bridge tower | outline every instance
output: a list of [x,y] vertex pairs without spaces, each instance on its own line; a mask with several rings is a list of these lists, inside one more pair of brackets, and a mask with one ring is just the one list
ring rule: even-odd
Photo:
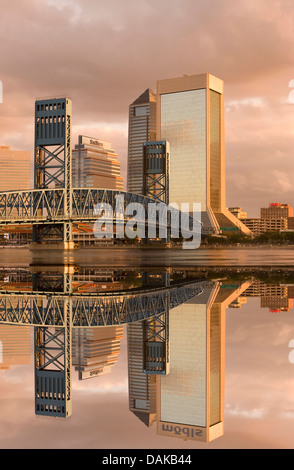
[[[143,143],[143,195],[153,198],[156,203],[162,203],[168,206],[169,202],[169,142],[165,141],[152,141]],[[166,232],[166,242],[169,243],[171,238],[170,219],[170,214],[167,210],[167,218],[166,222],[167,226]]]
[[[50,99],[37,100],[35,103],[35,137],[34,160],[34,189],[39,190],[44,190],[49,188],[56,189],[63,189],[63,199],[62,203],[63,209],[60,224],[50,224],[50,219],[41,224],[36,223],[33,227],[33,241],[39,243],[43,243],[47,241],[56,239],[64,242],[64,249],[73,248],[72,227],[72,180],[71,137],[72,104],[70,98],[54,98]],[[44,217],[46,209],[42,208],[39,215]]]
[[157,202],[162,202],[168,205],[169,203],[169,143],[165,141],[154,141],[152,142],[147,142],[143,143],[143,194],[152,198]]

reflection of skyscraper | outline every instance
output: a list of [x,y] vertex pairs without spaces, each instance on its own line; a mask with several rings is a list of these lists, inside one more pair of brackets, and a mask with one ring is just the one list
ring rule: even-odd
[[287,311],[293,307],[293,301],[291,297],[291,287],[286,285],[274,284],[269,284],[265,282],[259,280],[255,280],[251,285],[245,292],[244,295],[247,297],[260,297],[260,308],[267,308],[273,311]]
[[156,107],[157,97],[150,89],[146,89],[129,107],[129,125],[128,148],[128,177],[127,190],[135,193],[142,194],[143,190],[143,142],[152,141],[156,140]]
[[72,334],[72,363],[77,371],[79,372],[79,379],[81,380],[110,373],[112,368],[115,364],[120,351],[120,342],[123,336],[123,326],[111,326],[109,327],[97,328],[73,329]]
[[170,375],[161,376],[158,385],[159,392],[157,433],[161,435],[186,439],[205,441],[210,441],[223,435],[224,429],[224,382],[225,338],[225,309],[245,288],[249,284],[245,284],[239,288],[230,286],[226,287],[214,282],[210,287],[205,288],[202,294],[184,304],[171,310],[169,319],[170,331]]
[[157,420],[156,407],[156,386],[157,376],[147,374],[143,371],[144,367],[144,335],[143,333],[144,321],[140,322],[131,323],[127,326],[128,342],[128,369],[129,391],[129,408],[142,422],[148,426],[150,426]]
[[19,365],[30,364],[31,353],[30,348],[31,339],[30,332],[31,331],[29,326],[25,326],[11,325],[0,324],[0,370],[7,369],[14,365]]
[[189,203],[191,212],[195,203],[201,203],[203,230],[207,232],[212,232],[237,227],[245,233],[251,232],[225,208],[225,202],[224,120],[224,86],[223,81],[209,74],[185,76],[173,79],[161,80],[157,82],[157,94],[158,98],[157,113],[157,140],[167,140],[170,145],[169,189],[169,202],[178,204]]

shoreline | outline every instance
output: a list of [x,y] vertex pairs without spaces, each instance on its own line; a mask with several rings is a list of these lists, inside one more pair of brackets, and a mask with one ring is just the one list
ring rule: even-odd
[[[159,250],[169,252],[175,250],[192,251],[210,249],[218,249],[222,250],[235,249],[261,249],[265,248],[284,249],[294,249],[294,245],[289,244],[285,245],[277,244],[263,244],[241,245],[235,246],[237,245],[201,245],[197,248],[192,250],[186,249],[184,250],[182,246],[165,247],[153,245],[146,246],[142,245],[134,246],[109,245],[105,246],[80,246],[68,251],[93,250],[108,250],[108,251],[120,249],[125,250],[131,249],[132,250]],[[41,245],[37,247],[32,248],[31,245],[15,245],[17,246],[12,245],[6,246],[0,244],[0,249],[24,249],[33,250],[35,249],[39,251],[43,249],[44,251],[49,250],[62,250],[67,251],[63,247],[52,244],[53,245],[47,244],[49,245]]]

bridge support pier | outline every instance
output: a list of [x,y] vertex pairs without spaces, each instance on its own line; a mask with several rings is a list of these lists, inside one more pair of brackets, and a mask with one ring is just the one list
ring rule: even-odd
[[37,249],[42,247],[46,244],[46,248],[50,248],[50,246],[54,249],[58,248],[60,249],[69,250],[74,249],[73,233],[72,226],[72,222],[66,222],[58,224],[49,224],[51,223],[33,225],[33,238],[32,249]]

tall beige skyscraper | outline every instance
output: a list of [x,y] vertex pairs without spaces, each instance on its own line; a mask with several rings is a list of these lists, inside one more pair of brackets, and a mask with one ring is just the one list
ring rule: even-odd
[[143,143],[149,141],[156,141],[156,111],[157,95],[150,89],[146,89],[129,107],[129,123],[128,146],[128,174],[127,191],[139,194],[143,194]]
[[9,191],[27,189],[31,189],[31,159],[29,151],[25,151],[13,150],[8,146],[0,146],[0,191]]
[[224,129],[224,82],[210,74],[206,73],[198,75],[186,75],[172,79],[161,80],[157,82],[157,140],[168,141],[170,146],[169,171],[169,202],[178,204],[189,203],[191,211],[194,203],[201,203],[203,231],[207,233],[219,232],[221,230],[227,230],[231,227],[238,227],[242,232],[250,234],[250,230],[226,209],[225,192],[225,152]]

